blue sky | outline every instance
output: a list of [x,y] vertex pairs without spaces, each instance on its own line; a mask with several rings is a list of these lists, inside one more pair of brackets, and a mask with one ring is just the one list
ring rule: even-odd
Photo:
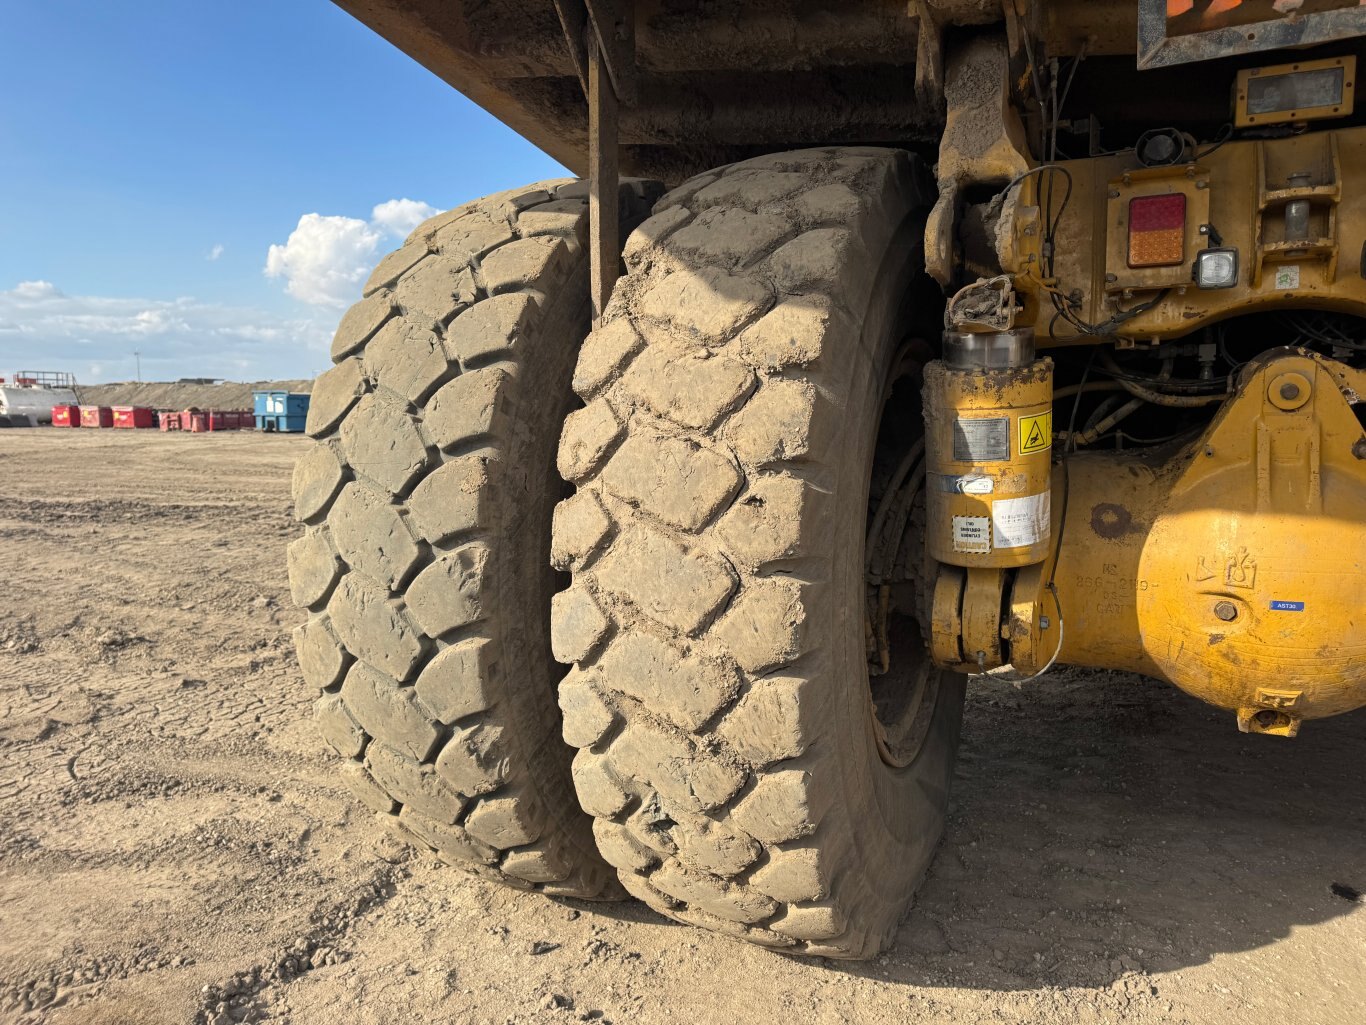
[[398,242],[417,217],[495,191],[566,173],[560,166],[326,0],[138,0],[0,0],[0,375],[21,369],[72,370],[83,383],[134,377],[133,350],[141,350],[144,380],[217,375],[240,380],[312,376],[327,365],[327,343],[346,301],[359,295],[353,279]]

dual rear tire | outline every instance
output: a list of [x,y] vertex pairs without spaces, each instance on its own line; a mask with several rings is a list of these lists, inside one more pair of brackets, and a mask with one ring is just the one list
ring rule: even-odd
[[[864,658],[864,543],[873,456],[890,374],[904,335],[927,195],[914,160],[896,151],[838,149],[763,156],[696,178],[663,198],[625,246],[626,270],[601,325],[588,336],[581,224],[553,190],[506,194],[432,221],[375,272],[368,297],[342,322],[333,370],[319,382],[309,429],[321,443],[302,463],[295,490],[307,534],[290,549],[296,598],[315,615],[299,634],[304,673],[320,688],[319,721],[360,794],[389,824],[454,861],[521,886],[584,896],[608,896],[615,881],[665,915],[797,953],[866,958],[888,943],[941,834],[964,691],[961,680],[933,671],[921,650],[896,653],[915,722],[878,722]],[[461,687],[435,687],[437,663],[458,663]],[[488,224],[515,224],[517,238],[488,245]],[[448,294],[459,307],[452,320],[431,296]],[[496,831],[483,828],[488,805],[502,810]],[[900,738],[897,759],[886,758],[888,731]]]

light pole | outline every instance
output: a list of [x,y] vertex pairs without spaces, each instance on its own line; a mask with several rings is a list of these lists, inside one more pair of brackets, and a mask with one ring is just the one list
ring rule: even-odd
[[136,377],[138,382],[141,383],[140,366],[140,351],[134,349],[133,355],[135,356],[136,366]]

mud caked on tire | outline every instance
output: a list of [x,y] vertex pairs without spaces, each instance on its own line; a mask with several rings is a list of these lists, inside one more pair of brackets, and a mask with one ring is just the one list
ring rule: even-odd
[[587,339],[573,381],[586,406],[568,417],[559,451],[559,470],[578,490],[556,510],[551,554],[573,585],[555,598],[552,631],[556,655],[577,665],[560,686],[566,741],[577,746],[573,777],[601,851],[628,890],[666,915],[797,953],[867,957],[888,943],[941,835],[963,701],[963,680],[933,670],[921,649],[892,657],[916,660],[920,708],[888,757],[887,735],[874,713],[865,659],[864,546],[872,456],[911,279],[919,266],[926,195],[918,167],[905,152],[833,148],[765,156],[697,177],[664,197],[626,245],[626,267],[601,326]]
[[[331,350],[335,364],[314,385],[306,430],[316,440],[294,470],[295,511],[306,532],[288,548],[293,599],[312,614],[295,636],[305,680],[319,690],[315,719],[326,741],[344,758],[341,774],[363,802],[397,833],[453,863],[522,888],[589,898],[615,895],[616,883],[594,849],[589,822],[575,801],[570,779],[570,750],[560,741],[555,687],[564,670],[552,657],[547,633],[551,595],[561,586],[547,559],[552,509],[565,490],[554,468],[561,421],[575,401],[570,385],[576,355],[590,324],[587,277],[587,188],[562,180],[491,196],[428,220],[374,270],[361,300],[342,319]],[[622,186],[622,224],[637,224],[660,190],[634,181]]]

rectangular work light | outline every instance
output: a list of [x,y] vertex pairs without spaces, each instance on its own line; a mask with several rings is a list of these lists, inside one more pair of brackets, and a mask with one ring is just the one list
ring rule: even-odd
[[1186,220],[1186,197],[1182,192],[1158,195],[1135,197],[1129,201],[1128,267],[1135,268],[1170,266],[1185,263]]
[[1196,256],[1194,275],[1198,287],[1202,289],[1221,289],[1236,286],[1238,279],[1238,251],[1233,248],[1211,248],[1200,251]]

